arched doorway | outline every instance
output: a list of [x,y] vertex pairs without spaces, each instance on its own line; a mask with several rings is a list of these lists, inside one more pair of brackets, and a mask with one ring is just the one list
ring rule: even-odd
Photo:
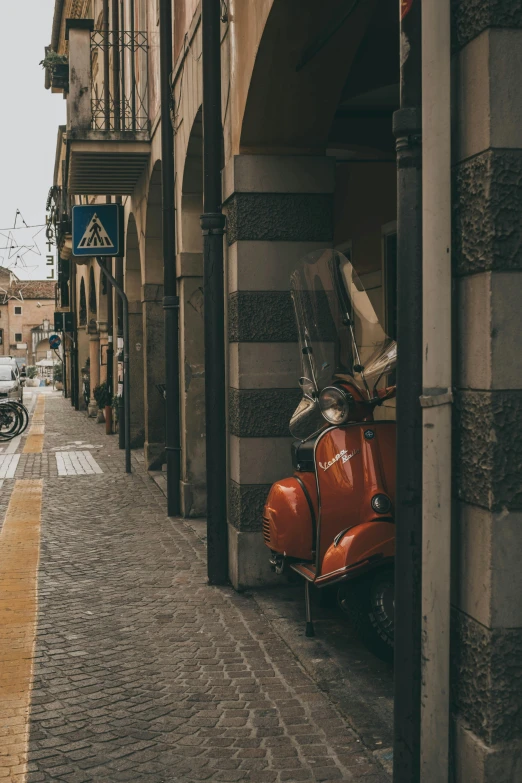
[[298,401],[299,358],[289,292],[290,276],[302,256],[316,248],[338,246],[350,253],[382,319],[386,319],[384,231],[392,232],[396,213],[396,178],[392,116],[398,100],[399,61],[397,5],[372,1],[349,4],[327,0],[319,6],[312,0],[273,0],[259,43],[248,89],[238,145],[241,154],[228,163],[225,184],[229,279],[229,378],[230,444],[229,526],[232,580],[237,587],[271,580],[260,532],[263,505],[272,481],[292,472],[288,420]]
[[206,512],[205,386],[204,352],[202,235],[200,223],[200,217],[203,211],[202,116],[201,108],[196,115],[189,138],[182,180],[179,253],[180,339],[180,374],[182,453],[182,515],[187,516],[204,516]]
[[126,239],[126,249],[124,263],[124,290],[127,295],[129,304],[129,363],[131,398],[131,426],[130,437],[131,447],[136,448],[143,446],[145,437],[144,414],[144,371],[143,348],[143,329],[141,291],[141,267],[138,235],[135,217],[131,214],[128,219]]
[[161,161],[156,161],[150,179],[147,200],[142,292],[143,322],[145,426],[145,458],[148,468],[159,469],[164,462],[165,446],[165,403],[157,387],[165,383],[165,357],[163,291],[162,195]]

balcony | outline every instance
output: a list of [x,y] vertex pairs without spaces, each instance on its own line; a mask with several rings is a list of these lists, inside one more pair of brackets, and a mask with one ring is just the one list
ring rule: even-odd
[[67,185],[69,194],[100,195],[131,195],[147,164],[150,154],[150,126],[148,112],[148,46],[146,33],[133,31],[107,32],[95,31],[93,20],[67,19],[66,24],[66,37],[69,41],[69,91],[67,95]]

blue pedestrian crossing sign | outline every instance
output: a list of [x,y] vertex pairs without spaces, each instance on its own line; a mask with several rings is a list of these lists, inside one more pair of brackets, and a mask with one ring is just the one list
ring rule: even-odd
[[92,204],[74,206],[72,210],[72,241],[73,247],[72,252],[73,256],[101,256],[120,257],[124,255],[123,227],[123,206],[119,204]]

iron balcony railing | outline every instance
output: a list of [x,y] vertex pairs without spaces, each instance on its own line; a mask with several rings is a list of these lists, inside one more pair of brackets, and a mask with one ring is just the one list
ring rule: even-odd
[[149,131],[148,94],[148,43],[146,33],[131,31],[115,32],[94,31],[91,35],[92,110],[92,129],[107,131]]

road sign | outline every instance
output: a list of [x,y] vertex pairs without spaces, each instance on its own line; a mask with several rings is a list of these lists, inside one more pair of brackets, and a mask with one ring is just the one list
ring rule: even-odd
[[124,255],[123,226],[123,206],[118,204],[93,204],[74,206],[72,210],[72,255],[77,256],[102,256],[119,257]]
[[73,332],[74,324],[73,317],[73,313],[69,312],[54,312],[54,330],[57,332]]
[[61,340],[59,336],[57,335],[51,335],[49,338],[49,343],[50,347],[54,350],[58,349],[61,344]]

